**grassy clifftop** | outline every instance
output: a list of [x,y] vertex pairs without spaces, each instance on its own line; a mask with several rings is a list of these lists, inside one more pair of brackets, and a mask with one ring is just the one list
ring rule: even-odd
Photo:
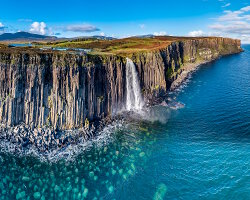
[[[157,97],[164,96],[169,88],[173,88],[172,83],[181,77],[188,67],[192,68],[202,63],[211,61],[223,55],[235,53],[239,53],[241,49],[239,40],[223,38],[189,38],[167,37],[156,37],[152,38],[131,38],[116,40],[81,40],[44,43],[37,43],[32,47],[8,47],[8,45],[0,45],[0,100],[0,122],[7,123],[10,125],[18,125],[21,121],[36,127],[42,127],[47,125],[61,129],[65,129],[81,127],[84,123],[85,119],[94,120],[109,115],[122,108],[126,99],[126,61],[125,56],[132,59],[138,72],[138,77],[144,98],[150,100],[154,101]],[[94,50],[89,53],[72,49],[61,50],[48,48],[39,49],[46,46],[55,47],[86,48],[90,48]]]
[[[171,43],[176,42],[196,41],[203,40],[205,45],[213,45],[210,41],[217,39],[223,39],[225,38],[213,37],[182,37],[160,36],[156,36],[158,37],[142,38],[134,37],[121,39],[109,40],[103,40],[94,38],[90,38],[70,40],[66,40],[46,42],[36,42],[32,44],[34,44],[33,51],[41,47],[62,48],[74,48],[91,49],[90,54],[105,55],[110,55],[108,54],[124,56],[129,56],[135,53],[142,52],[152,51],[156,50],[163,49],[170,45]],[[0,45],[0,49],[4,49],[4,45]],[[27,48],[18,48],[23,50],[27,50]],[[236,40],[239,44],[240,47],[240,40]]]
[[133,53],[150,51],[157,50],[165,48],[174,42],[180,42],[180,41],[184,42],[190,40],[206,40],[208,41],[212,39],[216,39],[218,37],[182,37],[160,36],[155,36],[157,37],[143,38],[133,37],[121,39],[109,40],[87,39],[66,41],[68,40],[59,41],[55,42],[51,42],[43,44],[48,46],[55,47],[80,48],[89,49],[93,49],[92,53],[97,54],[108,54],[123,55],[125,56],[133,54]]
[[93,49],[94,54],[95,53],[100,53],[121,54],[130,54],[136,52],[152,50],[166,47],[174,41],[176,41],[176,38],[168,37],[141,38],[140,38],[133,37],[129,38],[110,40],[95,40],[97,39],[86,40],[78,41],[80,40],[72,41],[65,41],[49,43],[45,44],[54,47],[61,47],[76,48]]
[[[77,39],[61,40],[45,42],[33,42],[33,47],[22,47],[8,48],[8,42],[5,42],[5,44],[0,44],[0,51],[16,51],[41,52],[39,48],[44,47],[48,48],[42,52],[51,52],[51,48],[70,48],[64,53],[69,53],[71,49],[77,48],[84,49],[88,49],[92,50],[87,54],[106,56],[104,55],[116,55],[124,57],[132,57],[132,55],[139,53],[152,52],[163,49],[165,49],[170,45],[175,42],[190,43],[190,45],[195,45],[199,48],[209,48],[212,50],[220,51],[221,53],[224,48],[228,52],[226,48],[230,47],[232,45],[240,49],[241,41],[227,38],[215,37],[182,37],[160,36],[155,37],[145,38],[133,37],[121,39],[107,40],[100,39],[94,38],[85,38]],[[18,41],[15,42],[18,43]]]

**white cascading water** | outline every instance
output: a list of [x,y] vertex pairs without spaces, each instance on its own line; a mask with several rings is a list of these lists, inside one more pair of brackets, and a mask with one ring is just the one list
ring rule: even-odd
[[127,62],[126,63],[126,91],[127,95],[126,102],[126,109],[129,110],[141,110],[144,104],[143,99],[141,95],[141,91],[137,72],[134,64],[132,60],[128,58],[126,58]]

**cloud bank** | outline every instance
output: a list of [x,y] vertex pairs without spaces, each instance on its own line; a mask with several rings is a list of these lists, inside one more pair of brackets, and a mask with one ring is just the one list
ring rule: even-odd
[[227,10],[222,13],[224,14],[217,18],[215,23],[208,27],[214,31],[221,33],[222,35],[226,35],[230,37],[235,37],[240,39],[245,43],[250,43],[250,6],[245,6],[247,7],[244,7],[239,10],[234,11],[230,10]]
[[154,32],[153,35],[156,36],[164,36],[168,34],[164,31],[159,31],[161,32]]
[[228,3],[224,5],[223,4],[222,8],[228,7],[232,4],[230,3]]
[[205,36],[205,33],[201,30],[196,30],[198,31],[193,31],[189,32],[188,36],[192,37],[196,37]]
[[31,27],[29,31],[32,33],[38,34],[45,35],[47,30],[47,25],[43,22],[33,22],[31,25]]
[[85,33],[89,33],[93,32],[100,31],[100,29],[92,25],[86,24],[77,24],[73,25],[70,25],[65,28],[64,31],[68,31],[81,33],[81,32]]
[[5,27],[3,23],[0,22],[0,32],[4,31]]

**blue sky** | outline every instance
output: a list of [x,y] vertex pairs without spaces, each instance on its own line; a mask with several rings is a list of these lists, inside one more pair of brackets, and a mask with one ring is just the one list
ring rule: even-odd
[[126,37],[136,35],[152,34],[159,35],[197,36],[214,35],[232,37],[241,39],[246,43],[250,43],[250,4],[249,0],[194,0],[190,1],[184,0],[138,0],[116,1],[112,0],[108,1],[90,0],[35,0],[10,0],[6,1],[0,0],[0,34],[6,32],[27,31],[47,35],[56,35],[59,37],[68,37],[96,35],[101,35],[117,37]]

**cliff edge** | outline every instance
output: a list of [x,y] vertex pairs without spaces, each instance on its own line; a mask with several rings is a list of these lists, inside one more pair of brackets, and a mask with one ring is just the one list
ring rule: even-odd
[[[240,40],[225,38],[214,37],[200,38],[171,38],[157,37],[152,47],[143,48],[137,44],[136,50],[126,47],[119,49],[108,46],[102,51],[82,54],[75,52],[64,52],[48,50],[42,50],[35,48],[8,48],[1,45],[0,50],[0,123],[10,126],[15,126],[21,123],[28,124],[31,128],[46,127],[63,130],[83,127],[86,119],[93,121],[100,119],[124,108],[126,97],[126,57],[129,57],[134,62],[138,74],[143,96],[146,100],[151,100],[165,95],[169,89],[174,89],[181,81],[185,76],[184,74],[201,64],[218,58],[221,56],[242,52]],[[120,43],[124,44],[121,39]]]

